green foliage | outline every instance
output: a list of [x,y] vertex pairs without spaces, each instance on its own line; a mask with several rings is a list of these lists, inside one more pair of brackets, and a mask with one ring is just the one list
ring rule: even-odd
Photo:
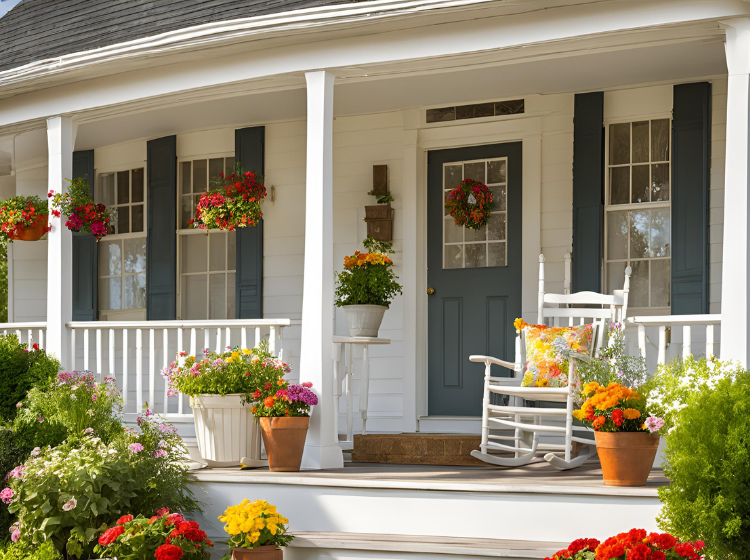
[[4,548],[0,548],[0,560],[62,560],[63,556],[57,551],[51,541],[47,541],[38,546],[31,546],[20,543],[9,544]]
[[202,229],[217,229],[233,231],[237,228],[256,226],[262,217],[261,204],[267,193],[265,187],[262,183],[263,177],[252,172],[243,172],[242,163],[236,162],[234,171],[225,175],[223,173],[211,179],[211,190],[201,196],[197,205],[195,216],[189,223],[195,228]]
[[368,237],[363,241],[363,245],[366,250],[371,253],[394,254],[395,252],[392,248],[393,243],[390,241],[382,241],[376,240],[372,237]]
[[340,307],[347,305],[375,305],[388,306],[395,296],[402,293],[402,286],[397,282],[398,278],[393,271],[393,261],[385,254],[376,252],[364,253],[357,251],[352,255],[344,258],[344,270],[337,275],[336,299],[335,304]]
[[[32,448],[20,445],[15,433],[7,428],[0,428],[0,478],[4,478],[12,469],[22,464],[27,457]],[[9,529],[15,520],[13,516],[8,512],[8,506],[0,500],[0,541],[4,540],[9,538]],[[1,555],[0,560],[4,560]]]
[[377,204],[384,204],[389,203],[395,200],[393,196],[390,192],[380,195],[374,193],[374,191],[369,191],[368,194],[376,197]]
[[0,322],[8,322],[8,262],[7,245],[0,241]]
[[54,379],[59,370],[60,365],[58,361],[49,355],[43,350],[28,348],[27,344],[21,342],[14,334],[0,337],[0,419],[7,421],[14,419],[17,410],[16,405],[25,398],[28,391],[35,386],[47,387]]
[[[715,559],[737,559],[746,557],[747,537],[750,533],[750,426],[750,375],[723,364],[728,369],[720,374],[715,370],[708,380],[699,383],[686,391],[671,389],[682,397],[681,407],[673,414],[674,425],[667,437],[665,474],[671,480],[669,485],[658,490],[663,507],[659,522],[661,527],[680,537],[705,540],[707,557]],[[693,381],[706,375],[697,361],[699,372],[693,376]]]

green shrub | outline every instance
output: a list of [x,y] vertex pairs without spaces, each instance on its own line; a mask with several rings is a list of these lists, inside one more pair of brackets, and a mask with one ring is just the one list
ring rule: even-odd
[[48,541],[37,547],[32,547],[18,543],[13,544],[9,543],[4,548],[0,548],[0,560],[62,560],[62,556],[55,548],[52,542]]
[[659,522],[661,527],[678,537],[705,540],[707,557],[715,559],[737,559],[746,557],[747,537],[750,533],[750,377],[747,373],[719,368],[712,373],[709,380],[686,391],[679,390],[682,400],[679,410],[673,414],[673,426],[667,437],[665,474],[672,482],[658,491],[663,507]]
[[[18,465],[22,464],[27,457],[31,449],[18,444],[17,438],[12,430],[5,428],[0,428],[0,478],[5,478],[6,474]],[[0,542],[9,539],[9,530],[15,518],[8,511],[8,506],[0,500]]]
[[43,350],[29,349],[25,343],[21,343],[15,335],[0,336],[0,419],[7,421],[13,419],[16,413],[16,404],[24,398],[29,390],[35,386],[48,386],[58,373],[60,366],[59,362]]

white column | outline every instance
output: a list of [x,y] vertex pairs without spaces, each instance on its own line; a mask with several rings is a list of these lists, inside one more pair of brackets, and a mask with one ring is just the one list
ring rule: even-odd
[[307,72],[307,137],[305,247],[300,372],[301,381],[311,381],[320,403],[313,410],[303,458],[303,468],[343,468],[343,454],[333,435],[334,417],[337,408],[334,394],[331,349],[333,330],[333,294],[334,290],[333,237],[333,203],[332,166],[333,148],[332,144],[334,75],[325,71]]
[[748,310],[750,291],[748,280],[750,260],[748,207],[748,192],[750,173],[750,124],[749,120],[750,86],[750,19],[744,18],[726,23],[726,53],[729,73],[728,80],[725,182],[723,254],[722,271],[722,303],[721,358],[739,361],[746,367],[750,364],[750,323]]
[[[50,217],[50,224],[52,228],[48,235],[47,245],[48,251],[47,302],[47,331],[46,350],[58,358],[65,369],[72,369],[70,351],[69,332],[65,325],[72,320],[72,234],[64,225],[64,218],[57,219]],[[48,156],[48,189],[64,193],[68,184],[66,180],[72,178],[72,162],[75,139],[75,127],[70,117],[57,117],[47,118]]]

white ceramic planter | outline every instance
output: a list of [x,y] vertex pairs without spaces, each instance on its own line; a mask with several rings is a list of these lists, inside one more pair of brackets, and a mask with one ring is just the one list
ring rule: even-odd
[[350,335],[353,337],[377,337],[378,333],[385,311],[389,309],[389,306],[369,305],[348,305],[343,307],[346,314]]
[[[249,406],[242,405],[240,394],[223,395],[197,395],[189,400],[193,409],[196,437],[201,456],[208,466],[213,467],[237,466],[242,462],[247,466],[260,466],[261,460],[261,433],[259,424],[252,414]],[[253,464],[245,462],[250,460]]]

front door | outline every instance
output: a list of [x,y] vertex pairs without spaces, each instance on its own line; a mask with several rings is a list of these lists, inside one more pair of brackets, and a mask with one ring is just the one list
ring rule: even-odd
[[[469,362],[468,357],[473,354],[489,355],[514,362],[514,319],[521,316],[522,144],[518,142],[434,151],[428,154],[428,410],[429,416],[481,416],[484,365]],[[472,179],[486,184],[493,193],[493,208],[488,226],[476,231],[457,226],[444,207],[445,195],[464,179]],[[510,373],[498,371],[494,375],[506,375]]]

